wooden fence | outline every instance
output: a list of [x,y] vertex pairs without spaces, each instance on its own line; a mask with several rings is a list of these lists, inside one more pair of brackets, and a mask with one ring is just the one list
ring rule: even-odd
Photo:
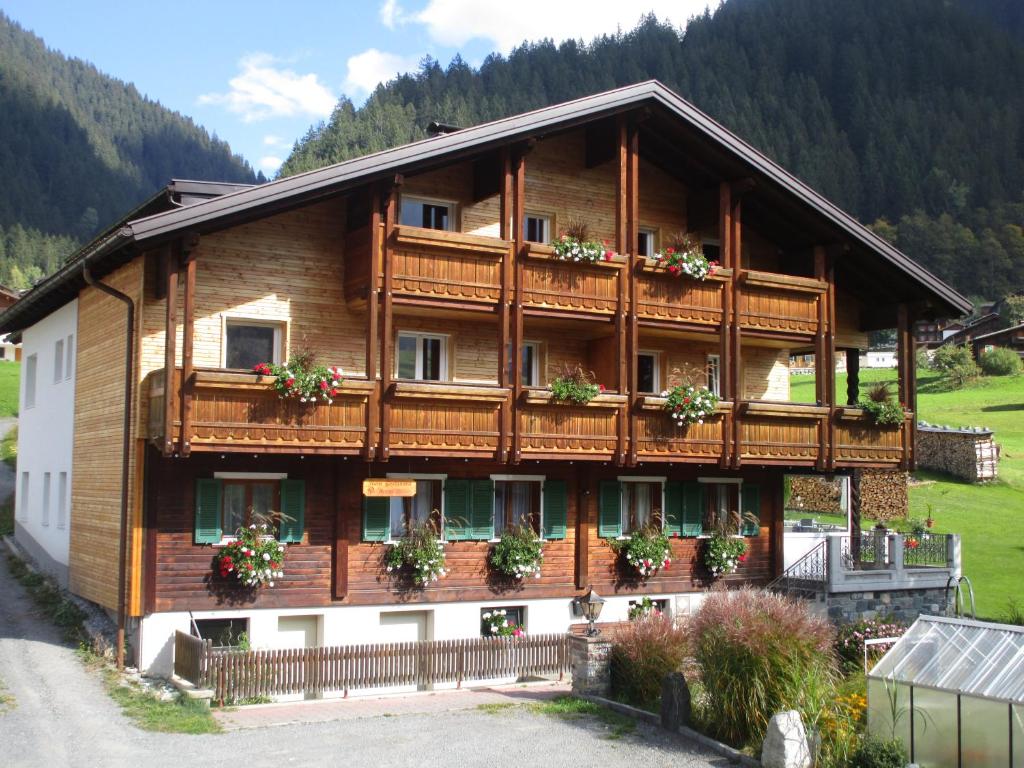
[[175,674],[201,687],[212,688],[218,701],[225,702],[279,695],[336,692],[394,686],[425,686],[437,683],[454,682],[460,686],[465,681],[564,673],[568,668],[567,635],[558,634],[500,638],[485,638],[255,651],[236,651],[212,648],[208,643],[178,631],[175,644]]

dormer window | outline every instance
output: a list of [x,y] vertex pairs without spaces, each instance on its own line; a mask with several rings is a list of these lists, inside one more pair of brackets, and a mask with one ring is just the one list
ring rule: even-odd
[[454,203],[446,201],[412,197],[403,197],[401,201],[400,224],[436,230],[454,231]]

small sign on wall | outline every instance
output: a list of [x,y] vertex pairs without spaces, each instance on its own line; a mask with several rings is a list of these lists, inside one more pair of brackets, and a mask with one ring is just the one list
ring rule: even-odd
[[400,479],[391,478],[387,479],[367,479],[363,481],[363,496],[368,497],[411,497],[416,495],[416,481],[412,479]]

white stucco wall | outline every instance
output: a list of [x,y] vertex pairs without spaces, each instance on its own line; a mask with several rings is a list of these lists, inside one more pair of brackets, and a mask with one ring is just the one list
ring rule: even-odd
[[[23,331],[16,489],[15,539],[48,571],[66,585],[70,527],[75,373],[77,369],[77,299]],[[35,355],[34,398],[28,390],[31,384],[29,370],[31,357]],[[61,360],[58,368],[55,349],[59,340],[61,347]],[[49,476],[48,494],[46,488],[47,472]]]

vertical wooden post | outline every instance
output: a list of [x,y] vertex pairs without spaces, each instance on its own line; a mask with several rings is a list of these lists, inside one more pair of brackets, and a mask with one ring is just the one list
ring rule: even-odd
[[819,428],[819,451],[817,467],[820,471],[826,469],[830,463],[831,437],[834,418],[834,351],[831,339],[831,319],[833,296],[829,280],[835,275],[830,265],[832,261],[824,246],[815,246],[813,250],[814,270],[815,278],[828,284],[828,288],[817,297],[817,331],[815,337],[815,398],[818,405],[828,407],[829,411],[826,423]]
[[636,421],[634,409],[638,386],[638,354],[639,348],[638,325],[638,297],[637,274],[641,257],[637,256],[639,224],[639,129],[633,124],[628,131],[627,162],[627,210],[626,225],[628,249],[625,271],[629,300],[627,323],[627,353],[628,369],[627,382],[628,398],[627,403],[622,409],[623,418],[628,423],[628,447],[627,464],[634,467],[637,462]]
[[514,267],[514,309],[512,321],[512,352],[511,356],[513,389],[511,410],[512,426],[512,462],[518,464],[521,457],[521,425],[518,410],[523,392],[522,369],[521,364],[524,328],[522,295],[523,291],[524,277],[523,251],[525,236],[523,229],[525,213],[525,167],[527,148],[518,149],[513,162],[512,197],[512,251]]
[[174,416],[178,403],[174,389],[176,362],[176,334],[179,254],[177,249],[166,246],[162,253],[164,261],[164,279],[166,283],[165,328],[165,370],[163,435],[164,439],[162,451],[164,456],[169,456],[173,453],[175,441],[174,428]]
[[[521,367],[521,361],[512,356],[510,323],[511,319],[510,295],[513,279],[513,255],[509,247],[505,249],[501,264],[501,285],[498,324],[498,347],[499,361],[498,382],[500,387],[508,389],[511,382],[511,368]],[[503,147],[500,154],[501,178],[499,234],[502,240],[508,241],[511,235],[510,216],[513,200],[513,183],[511,154],[508,147]],[[511,400],[506,399],[500,409],[499,437],[497,458],[500,463],[508,460],[509,442],[513,407]]]
[[847,382],[847,405],[854,406],[859,402],[859,377],[860,355],[859,350],[855,348],[849,348],[845,350],[846,360]]
[[190,440],[193,396],[195,384],[194,379],[194,335],[195,313],[196,267],[196,250],[199,239],[195,239],[186,245],[184,256],[185,278],[183,297],[183,328],[181,404],[181,425],[180,452],[183,457],[191,454]]
[[742,359],[741,302],[739,280],[742,261],[742,249],[741,200],[732,196],[732,211],[730,223],[732,232],[729,244],[731,255],[730,261],[733,268],[731,284],[733,293],[732,308],[733,313],[731,362],[732,390],[734,397],[734,414],[732,424],[732,467],[739,468],[742,462],[741,423],[738,417],[740,403],[744,393]]
[[912,469],[916,460],[913,454],[916,429],[916,364],[912,331],[913,324],[909,309],[906,304],[900,304],[897,309],[897,354],[900,403],[914,414],[913,419],[904,424],[904,454],[902,465],[904,469]]
[[381,360],[381,435],[379,457],[383,460],[389,459],[389,449],[391,416],[389,399],[394,367],[394,343],[392,282],[393,270],[391,251],[398,210],[399,191],[403,180],[400,175],[396,175],[390,189],[386,206],[382,253],[383,273],[383,293]]
[[[616,181],[616,230],[615,234],[616,252],[627,259],[627,266],[619,271],[617,279],[617,303],[614,329],[616,344],[616,389],[620,394],[628,395],[628,373],[630,366],[628,362],[627,326],[627,274],[629,270],[630,253],[634,250],[629,246],[629,144],[628,129],[625,116],[619,115],[616,122],[618,170]],[[620,407],[617,413],[616,465],[624,465],[626,458],[626,409]]]
[[581,466],[576,476],[577,485],[576,504],[576,529],[575,584],[577,589],[586,589],[590,582],[589,577],[589,542],[591,501],[592,497],[591,488],[591,473],[590,468]]
[[338,461],[335,457],[336,466],[334,474],[333,495],[335,509],[334,524],[334,550],[333,597],[340,600],[347,596],[348,586],[348,576],[349,542],[348,522],[345,510],[348,494],[342,492],[342,476],[341,468],[337,466]]
[[781,474],[772,473],[772,481],[769,485],[771,489],[769,496],[771,507],[771,541],[773,576],[777,577],[781,575],[785,568],[785,532],[784,509],[784,495],[783,478]]
[[369,261],[367,297],[367,333],[365,353],[365,374],[367,379],[373,386],[367,402],[367,428],[365,440],[364,456],[367,461],[373,461],[377,452],[378,424],[381,406],[381,396],[378,371],[378,352],[380,341],[379,309],[380,295],[379,277],[381,265],[382,243],[381,220],[381,190],[375,186],[370,189],[369,250],[367,257]]
[[825,348],[827,368],[826,393],[826,402],[829,408],[828,425],[828,442],[827,467],[829,471],[835,469],[837,400],[836,393],[836,348],[835,344],[836,324],[835,255],[834,251],[827,254],[826,265],[826,279],[828,286],[826,297],[827,301],[827,327],[825,339]]
[[[723,416],[723,451],[720,461],[720,466],[725,468],[731,465],[732,455],[732,427],[738,403],[732,388],[732,326],[733,316],[732,307],[734,296],[733,284],[734,277],[722,285],[722,314],[719,335],[720,348],[719,353],[720,363],[719,378],[721,399],[733,401],[734,405],[732,412]],[[720,260],[723,268],[733,268],[731,248],[732,224],[731,186],[723,181],[719,187],[719,224]]]

